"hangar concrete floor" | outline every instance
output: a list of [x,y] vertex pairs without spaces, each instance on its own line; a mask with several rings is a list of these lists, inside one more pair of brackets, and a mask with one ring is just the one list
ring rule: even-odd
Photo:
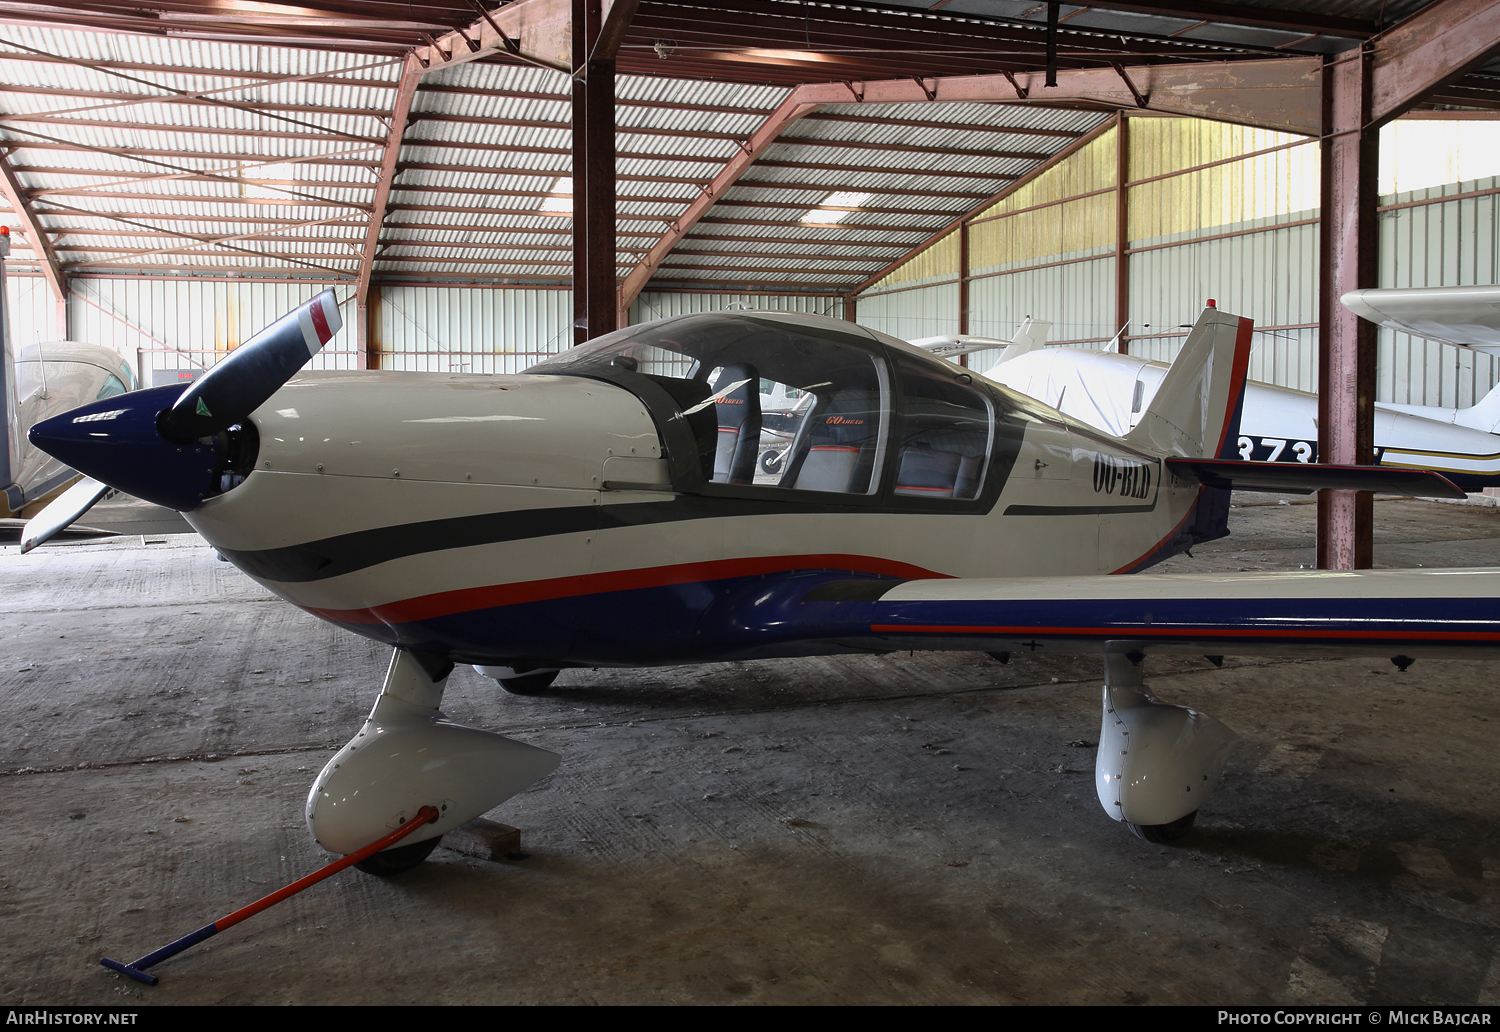
[[[509,697],[466,668],[453,675],[444,708],[455,718],[561,751],[562,768],[491,815],[521,828],[527,860],[491,864],[441,850],[415,872],[386,881],[350,871],[158,968],[163,984],[150,990],[99,968],[101,954],[130,960],[327,862],[303,829],[300,808],[312,776],[358,726],[380,685],[383,650],[276,601],[192,536],[52,545],[28,556],[0,550],[4,647],[0,678],[0,857],[0,1000],[8,1004],[85,1003],[1464,1003],[1500,1001],[1500,757],[1491,740],[1500,719],[1493,664],[1423,661],[1402,675],[1387,661],[1150,660],[1147,681],[1163,699],[1202,706],[1243,735],[1196,831],[1175,848],[1144,844],[1102,815],[1091,784],[1100,677],[1098,660],[1020,656],[1004,667],[979,654],[929,654],[564,674],[550,697]],[[1377,562],[1386,565],[1500,565],[1500,510],[1408,500],[1377,501]],[[1313,506],[1262,504],[1233,509],[1231,538],[1172,562],[1172,569],[1294,568],[1311,562]]]

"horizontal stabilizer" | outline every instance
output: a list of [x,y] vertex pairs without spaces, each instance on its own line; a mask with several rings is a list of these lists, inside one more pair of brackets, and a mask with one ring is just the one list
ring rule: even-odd
[[979,351],[1006,348],[1012,342],[993,338],[964,335],[947,335],[914,339],[908,342],[939,357],[953,357]]
[[1167,458],[1165,462],[1168,470],[1180,477],[1196,479],[1208,486],[1238,490],[1307,494],[1324,489],[1384,492],[1427,497],[1463,499],[1467,495],[1444,476],[1430,471],[1381,466],[1256,462],[1237,460]]

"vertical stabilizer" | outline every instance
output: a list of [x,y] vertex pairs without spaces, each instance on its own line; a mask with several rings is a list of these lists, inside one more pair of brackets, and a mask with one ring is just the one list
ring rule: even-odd
[[1500,384],[1496,384],[1478,404],[1455,411],[1453,423],[1490,433],[1495,433],[1500,426]]
[[1004,363],[1024,354],[1041,350],[1047,341],[1052,323],[1049,321],[1035,320],[1028,316],[1020,327],[1011,343],[1007,346],[996,364]]
[[1194,458],[1235,458],[1253,322],[1209,307],[1203,311],[1139,423],[1125,438],[1132,445],[1167,456]]

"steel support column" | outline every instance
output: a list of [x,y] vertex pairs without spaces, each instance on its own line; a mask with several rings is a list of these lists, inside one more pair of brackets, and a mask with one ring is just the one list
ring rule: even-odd
[[[1129,234],[1128,185],[1129,165],[1129,124],[1125,113],[1122,109],[1116,114],[1117,145],[1116,179],[1115,315],[1115,329],[1122,331],[1129,319],[1129,259],[1128,250]],[[1118,350],[1120,354],[1128,354],[1128,335],[1121,332]]]
[[579,344],[617,329],[618,289],[616,275],[616,156],[614,102],[615,65],[612,53],[602,57],[596,44],[600,37],[602,22],[601,0],[573,0],[573,25],[572,42],[575,72],[572,93],[573,227],[573,274],[574,344]]
[[[1376,285],[1378,248],[1376,221],[1379,149],[1378,130],[1371,125],[1372,54],[1367,46],[1325,64],[1323,83],[1324,132],[1322,145],[1319,367],[1319,462],[1371,464],[1373,457],[1376,327],[1352,314],[1338,300],[1348,291]],[[1321,491],[1318,497],[1317,558],[1319,569],[1368,569],[1372,563],[1372,496],[1369,492]]]
[[966,217],[958,225],[958,335],[969,335],[970,285],[969,281],[970,265],[970,226]]

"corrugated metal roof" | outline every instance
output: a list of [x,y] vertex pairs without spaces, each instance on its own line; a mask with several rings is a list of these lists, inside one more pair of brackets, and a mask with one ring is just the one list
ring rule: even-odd
[[[473,19],[461,3],[418,6],[405,21],[362,21],[340,48],[289,13],[289,25],[312,42],[300,46],[206,38],[214,34],[270,32],[236,20],[235,8],[173,0],[173,9],[222,23],[174,35],[28,24],[0,28],[0,142],[41,223],[56,232],[65,273],[137,263],[162,271],[291,268],[297,255],[353,278],[365,238],[403,64],[398,40],[420,43],[419,29]],[[832,104],[792,124],[716,202],[668,260],[671,277],[736,276],[849,284],[1012,183],[1108,118],[1108,113],[998,104],[899,105]],[[571,233],[572,219],[537,211],[558,178],[571,175],[570,77],[560,72],[497,60],[431,69],[414,96],[385,213],[377,271],[502,278],[565,272]],[[710,66],[691,39],[627,37],[616,82],[617,230],[626,266],[679,218],[791,91],[782,82],[799,58],[837,49],[840,18],[868,37],[879,26],[905,26],[926,42],[952,44],[955,64],[1024,59],[993,43],[998,25],[1029,34],[1046,9],[1028,0],[953,0],[934,12],[930,0],[887,0],[885,12],[853,6],[768,0],[806,28],[802,51]],[[1425,6],[1425,0],[1252,0],[1217,6],[1213,19],[1062,4],[1071,56],[1118,46],[1137,60],[1145,40],[1170,57],[1337,49]],[[146,24],[152,0],[114,12],[72,11],[75,23]],[[829,193],[870,193],[836,224],[814,224]],[[803,78],[857,75],[860,56],[840,52],[838,72],[800,72]],[[644,0],[640,33],[665,25],[663,5]],[[881,51],[883,76],[905,75],[901,51]],[[1318,21],[1328,31],[1299,39],[1298,19]],[[746,23],[745,46],[756,46],[755,23]],[[206,246],[198,238],[239,237]]]

